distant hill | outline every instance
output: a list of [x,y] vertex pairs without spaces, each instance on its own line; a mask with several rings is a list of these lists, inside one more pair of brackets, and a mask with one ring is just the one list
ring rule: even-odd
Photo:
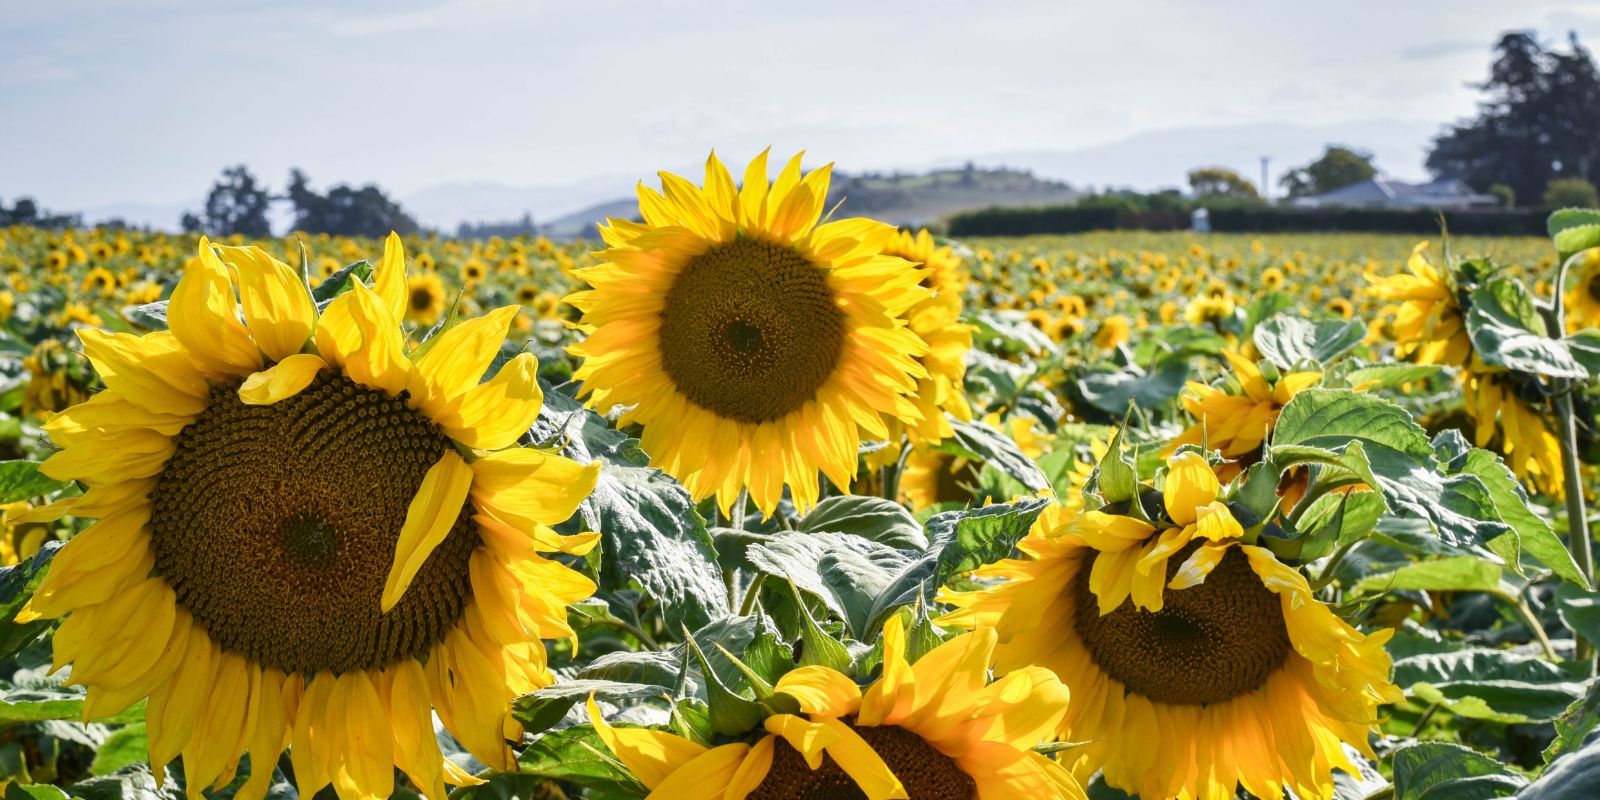
[[[826,206],[838,217],[868,216],[901,226],[928,225],[957,212],[997,206],[1038,206],[1073,202],[1082,194],[1064,182],[1041,179],[1026,171],[1003,168],[987,169],[969,165],[962,168],[937,170],[922,174],[900,173],[865,173],[857,175],[834,173]],[[631,197],[602,202],[539,225],[540,232],[554,238],[596,238],[595,226],[607,217],[636,218],[638,201]]]

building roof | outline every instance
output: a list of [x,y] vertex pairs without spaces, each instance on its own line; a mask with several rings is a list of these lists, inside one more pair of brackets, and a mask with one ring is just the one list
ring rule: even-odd
[[1414,183],[1379,176],[1318,195],[1296,199],[1294,204],[1308,206],[1340,206],[1423,207],[1499,205],[1496,196],[1476,193],[1465,183],[1457,179],[1442,179],[1424,183]]

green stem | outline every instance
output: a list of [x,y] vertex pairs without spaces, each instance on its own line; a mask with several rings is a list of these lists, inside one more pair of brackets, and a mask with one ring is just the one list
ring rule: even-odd
[[1502,591],[1494,591],[1490,594],[1513,606],[1536,637],[1547,659],[1553,662],[1560,660],[1544,628],[1532,610],[1522,598]]
[[[1556,433],[1561,454],[1567,521],[1568,545],[1578,570],[1592,586],[1594,580],[1593,540],[1588,524],[1576,442],[1576,417],[1572,395],[1582,385],[1570,379],[1553,380]],[[1569,271],[1582,255],[1581,251],[1561,261],[1553,290],[1553,296],[1547,319],[1550,338],[1563,339],[1566,332],[1565,307],[1566,282]],[[1594,644],[1575,633],[1577,659],[1591,663],[1595,655]]]
[[1359,478],[1349,477],[1335,480],[1320,481],[1309,489],[1307,493],[1287,516],[1288,521],[1298,532],[1300,520],[1317,500],[1340,489],[1363,483]]
[[1334,571],[1348,554],[1362,540],[1358,539],[1347,543],[1336,550],[1331,556],[1311,586],[1313,592],[1318,592],[1332,582]]
[[767,576],[763,573],[755,576],[744,597],[739,612],[739,616],[747,616],[751,615],[759,599],[759,595]]

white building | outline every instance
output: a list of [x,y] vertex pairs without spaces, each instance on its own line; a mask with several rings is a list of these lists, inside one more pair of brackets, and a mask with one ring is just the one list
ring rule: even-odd
[[1462,181],[1455,179],[1443,179],[1425,183],[1411,183],[1383,177],[1376,177],[1319,195],[1296,198],[1289,202],[1291,206],[1303,208],[1320,208],[1337,207],[1383,209],[1443,209],[1452,210],[1498,208],[1501,204],[1500,199],[1493,195],[1476,193]]

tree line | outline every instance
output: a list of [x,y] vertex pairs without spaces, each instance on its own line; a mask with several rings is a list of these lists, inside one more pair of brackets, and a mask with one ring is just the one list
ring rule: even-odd
[[419,231],[419,224],[379,187],[371,183],[358,187],[342,183],[320,193],[314,190],[306,173],[298,168],[291,170],[286,191],[276,195],[242,164],[224,169],[209,191],[201,210],[185,212],[179,222],[184,232],[203,232],[213,236],[243,235],[249,237],[271,236],[270,212],[274,204],[287,202],[293,211],[293,230],[344,236],[382,237],[392,231],[407,234]]

